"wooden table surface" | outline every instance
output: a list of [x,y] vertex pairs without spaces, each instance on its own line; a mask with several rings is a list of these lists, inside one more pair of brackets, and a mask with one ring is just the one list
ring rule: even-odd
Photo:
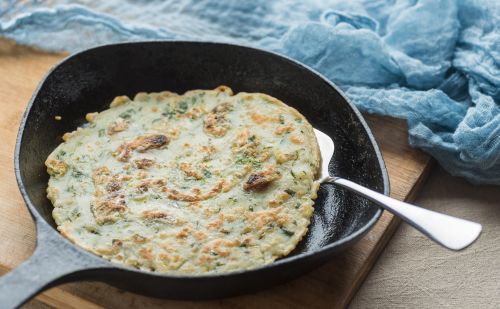
[[[345,307],[361,284],[399,223],[391,214],[384,212],[378,223],[362,240],[335,257],[330,262],[309,274],[281,286],[250,295],[215,301],[201,302],[183,302],[154,299],[123,291],[103,283],[87,282],[70,283],[46,291],[37,297],[30,305],[42,303],[57,307],[94,308],[106,307],[111,308],[158,308],[170,305],[183,308],[204,307],[236,307],[243,308],[264,307],[283,308],[288,307],[303,308]],[[57,54],[48,54],[16,45],[9,41],[0,39],[0,106],[3,111],[0,115],[0,137],[2,141],[0,148],[0,173],[2,181],[0,188],[0,208],[2,212],[0,219],[0,273],[6,272],[28,258],[34,249],[36,235],[34,225],[18,191],[13,170],[13,154],[18,125],[25,107],[37,84],[50,67],[62,59],[65,55]],[[381,148],[389,174],[391,185],[391,196],[401,200],[411,200],[423,182],[432,162],[428,155],[411,148],[407,143],[406,124],[400,120],[370,116],[366,118]]]

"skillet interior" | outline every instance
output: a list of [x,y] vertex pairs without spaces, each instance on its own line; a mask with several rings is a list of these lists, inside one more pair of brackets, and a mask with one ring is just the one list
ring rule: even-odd
[[[336,150],[330,166],[331,173],[344,177],[381,192],[388,193],[387,176],[377,149],[359,117],[352,107],[332,85],[301,65],[268,52],[226,44],[185,42],[148,42],[110,45],[89,50],[72,56],[53,69],[42,83],[32,99],[32,105],[27,115],[23,133],[19,141],[18,165],[20,180],[24,187],[28,204],[35,217],[41,216],[54,229],[55,224],[51,216],[52,206],[46,197],[47,175],[44,164],[45,157],[61,142],[61,135],[84,123],[84,115],[88,112],[104,110],[115,96],[125,94],[131,96],[140,91],[146,92],[168,90],[181,93],[191,89],[211,89],[222,84],[230,86],[234,92],[261,92],[274,96],[299,110],[313,125],[333,138]],[[260,282],[261,287],[283,281],[309,269],[326,260],[330,253],[358,237],[363,232],[380,216],[381,211],[376,205],[338,187],[326,184],[321,186],[309,232],[291,255],[315,252],[323,248],[321,252],[303,259],[284,258],[279,267],[267,267],[248,274],[263,272],[273,273],[275,278],[264,285]],[[281,266],[302,263],[301,267],[284,275],[277,275]],[[147,294],[172,297],[156,291],[128,286],[133,289]],[[254,289],[248,276],[245,286],[249,289]],[[62,121],[54,121],[54,115],[62,115]],[[227,292],[217,296],[235,294],[226,287]],[[234,276],[245,276],[245,272]],[[187,298],[179,294],[176,298]]]

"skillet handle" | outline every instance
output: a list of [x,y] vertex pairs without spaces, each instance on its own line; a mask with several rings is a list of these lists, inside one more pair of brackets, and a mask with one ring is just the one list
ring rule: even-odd
[[84,256],[77,250],[60,238],[55,237],[55,231],[47,231],[50,227],[39,228],[41,224],[37,224],[37,246],[32,256],[15,269],[0,277],[0,308],[18,308],[40,292],[59,283],[72,281],[71,276],[79,272],[99,267],[92,267],[93,259],[89,259]]

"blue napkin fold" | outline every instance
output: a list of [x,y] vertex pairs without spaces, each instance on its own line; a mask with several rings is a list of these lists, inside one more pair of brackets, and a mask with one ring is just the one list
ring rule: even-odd
[[432,154],[451,174],[464,177],[474,183],[500,184],[500,2],[496,0],[391,0],[324,1],[320,0],[299,1],[295,0],[257,1],[185,0],[180,1],[112,0],[107,1],[69,0],[26,1],[0,0],[0,35],[49,51],[75,51],[101,44],[124,41],[170,39],[211,40],[240,43],[277,51],[296,59],[316,69],[341,87],[361,111],[407,119],[410,144]]

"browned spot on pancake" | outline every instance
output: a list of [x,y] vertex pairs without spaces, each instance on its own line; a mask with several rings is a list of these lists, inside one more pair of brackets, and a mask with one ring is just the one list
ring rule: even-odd
[[273,168],[268,168],[268,169],[253,173],[249,177],[243,187],[245,191],[257,190],[261,190],[267,187],[273,181],[280,178],[280,174]]
[[193,168],[192,164],[190,163],[181,162],[179,165],[179,168],[187,177],[191,177],[198,180],[203,178],[203,176],[201,173],[194,169]]
[[122,186],[120,182],[116,181],[110,181],[106,186],[106,191],[111,192],[117,191],[121,189]]
[[114,223],[119,219],[121,214],[125,212],[127,208],[123,196],[115,196],[111,195],[103,199],[97,198],[92,204],[92,208],[97,224]]
[[227,114],[234,106],[230,103],[221,103],[215,107],[211,112],[205,115],[204,120],[204,128],[206,133],[217,137],[221,137],[225,135],[227,131],[231,128],[231,122],[227,118]]
[[175,189],[165,189],[168,193],[168,198],[170,199],[183,201],[190,202],[194,202],[206,200],[215,196],[221,192],[225,182],[223,179],[217,182],[208,192],[204,193],[197,190],[198,194],[194,194],[192,195],[180,192]]
[[128,122],[125,120],[119,117],[119,118],[109,125],[107,129],[107,134],[109,135],[113,135],[119,132],[121,132],[127,129],[128,127]]
[[131,152],[135,150],[141,153],[151,149],[157,149],[167,145],[170,141],[168,137],[162,134],[146,134],[136,138],[130,142],[126,142],[119,146],[113,154],[119,161],[126,162],[131,158]]
[[285,125],[281,125],[276,128],[274,132],[274,134],[278,135],[282,135],[286,133],[290,133],[290,132],[294,131],[295,127],[294,128],[293,124],[289,124]]
[[95,169],[94,169],[92,177],[95,184],[102,184],[108,181],[110,175],[110,171],[107,167],[103,166],[104,167],[99,167]]
[[139,169],[147,169],[151,167],[155,162],[155,161],[150,159],[144,158],[140,159],[134,160],[134,165]]
[[50,159],[52,160],[47,160],[45,163],[47,167],[47,172],[52,176],[56,177],[60,177],[65,175],[68,169],[68,166],[66,162],[60,160]]

